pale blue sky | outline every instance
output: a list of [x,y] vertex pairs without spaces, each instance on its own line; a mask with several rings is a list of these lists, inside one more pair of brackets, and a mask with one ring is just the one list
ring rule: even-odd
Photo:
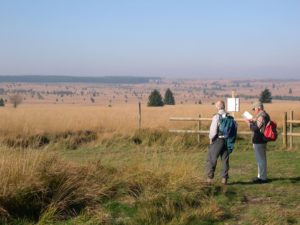
[[0,75],[21,75],[25,74],[36,75],[79,75],[94,76],[119,75],[181,77],[252,77],[297,78],[300,74],[300,1],[285,0],[219,0],[195,1],[157,0],[101,0],[0,0]]

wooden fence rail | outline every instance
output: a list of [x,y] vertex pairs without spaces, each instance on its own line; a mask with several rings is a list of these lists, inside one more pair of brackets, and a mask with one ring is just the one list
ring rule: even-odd
[[[282,133],[279,135],[282,135],[283,145],[286,149],[289,141],[289,147],[293,149],[293,141],[294,141],[293,137],[300,137],[300,133],[297,133],[293,132],[293,124],[300,124],[300,120],[294,120],[294,114],[292,110],[290,113],[290,117],[291,118],[287,119],[287,112],[284,113],[283,118],[283,122]],[[201,117],[201,115],[198,116],[200,117],[170,117],[169,120],[172,121],[194,121],[198,122],[198,125],[196,130],[171,129],[170,128],[168,132],[177,133],[198,134],[198,143],[200,143],[200,136],[204,134],[208,134],[210,130],[201,130],[201,122],[204,121],[210,121],[213,119],[211,118]],[[239,131],[238,129],[238,135],[249,135],[253,133],[250,131]],[[245,120],[241,118],[237,118],[235,121],[240,122]],[[287,130],[289,124],[289,133]],[[289,140],[288,142],[288,138],[289,136]]]
[[[288,136],[289,138],[289,146],[291,150],[293,148],[294,138],[292,137],[300,137],[300,133],[295,133],[293,127],[294,129],[293,124],[300,124],[300,120],[294,120],[294,112],[292,111],[290,111],[290,115],[288,120],[287,117],[287,112],[284,113],[283,118],[283,131],[281,135],[282,135],[283,143],[284,147],[287,147],[288,145]],[[289,133],[287,130],[289,124]]]
[[[200,114],[199,117],[170,117],[169,120],[172,121],[198,121],[198,123],[197,130],[191,130],[173,129],[169,129],[169,132],[174,133],[179,133],[194,134],[198,134],[198,143],[200,143],[200,138],[201,134],[209,134],[209,130],[201,130],[201,121],[212,121],[212,118],[208,118],[202,117],[201,116]],[[238,134],[241,135],[249,135],[253,133],[250,131],[238,131]],[[234,119],[238,122],[244,121],[244,119],[240,118],[236,118],[238,119]]]

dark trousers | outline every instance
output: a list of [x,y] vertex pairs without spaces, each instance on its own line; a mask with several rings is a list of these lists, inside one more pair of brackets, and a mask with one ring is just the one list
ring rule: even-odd
[[214,174],[216,167],[218,158],[220,155],[222,162],[222,169],[221,174],[222,178],[228,178],[229,164],[229,154],[226,147],[224,139],[217,138],[213,143],[209,145],[208,155],[207,160],[207,176],[210,178],[214,178]]

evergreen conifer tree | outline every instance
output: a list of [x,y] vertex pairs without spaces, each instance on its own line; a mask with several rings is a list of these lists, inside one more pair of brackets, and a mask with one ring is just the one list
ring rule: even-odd
[[6,106],[5,105],[5,103],[3,99],[1,97],[0,102],[0,107]]
[[272,95],[270,91],[268,90],[270,89],[265,88],[267,89],[264,89],[261,93],[259,98],[260,102],[265,103],[271,103],[272,101]]
[[175,101],[172,91],[168,88],[165,93],[164,100],[164,104],[167,105],[175,105]]
[[163,106],[164,104],[162,98],[162,97],[159,91],[155,89],[156,90],[153,90],[149,96],[148,101],[148,106]]

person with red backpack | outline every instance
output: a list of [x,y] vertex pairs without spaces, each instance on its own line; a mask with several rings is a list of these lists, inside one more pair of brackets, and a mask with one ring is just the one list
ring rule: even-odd
[[253,180],[254,183],[266,183],[267,181],[267,159],[266,152],[268,139],[265,137],[264,133],[266,128],[270,121],[270,117],[266,111],[264,109],[264,105],[260,102],[258,101],[253,104],[253,108],[252,109],[254,113],[254,118],[249,120],[245,119],[248,124],[250,129],[253,133],[252,138],[253,147],[258,167],[258,175]]

